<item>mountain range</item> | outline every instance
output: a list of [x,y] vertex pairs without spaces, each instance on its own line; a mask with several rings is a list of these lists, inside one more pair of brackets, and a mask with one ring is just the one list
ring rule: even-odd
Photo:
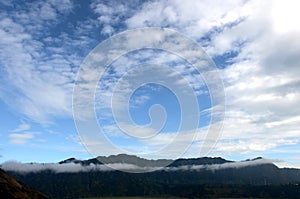
[[[106,164],[110,165],[115,164],[121,164],[134,165],[138,167],[144,168],[145,167],[149,168],[153,167],[157,168],[166,167],[175,167],[189,165],[208,165],[228,163],[232,163],[234,161],[229,161],[219,157],[214,158],[206,157],[199,158],[179,159],[174,160],[170,159],[162,159],[152,160],[141,158],[134,155],[121,154],[117,155],[112,155],[107,157],[103,156],[99,156],[96,158],[94,158],[86,160],[78,160],[74,158],[70,158],[59,162],[59,164],[63,164],[70,163],[80,164],[84,166],[87,166],[92,164],[99,165]],[[263,159],[261,158],[257,158],[253,160],[259,159]]]
[[175,196],[191,198],[230,197],[244,197],[297,198],[300,194],[300,170],[296,169],[279,168],[270,160],[259,157],[257,158],[238,162],[226,160],[219,157],[206,157],[171,160],[164,159],[156,160],[149,160],[130,155],[121,154],[107,157],[103,156],[86,160],[79,160],[74,158],[70,158],[53,164],[38,164],[32,163],[26,164],[15,162],[6,162],[0,166],[17,179],[42,192],[53,198],[70,198],[116,196]]

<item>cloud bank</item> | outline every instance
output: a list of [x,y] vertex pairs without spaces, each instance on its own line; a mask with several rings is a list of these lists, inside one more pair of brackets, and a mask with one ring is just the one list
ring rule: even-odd
[[128,172],[133,171],[153,171],[160,170],[172,172],[181,171],[195,171],[208,170],[210,171],[226,169],[237,169],[252,166],[257,166],[265,164],[271,164],[274,162],[278,162],[278,160],[262,159],[257,159],[246,161],[236,162],[232,162],[220,164],[202,165],[186,165],[175,167],[141,167],[133,164],[119,163],[108,164],[104,165],[100,164],[91,164],[87,166],[84,166],[80,164],[72,163],[66,163],[62,164],[54,163],[24,163],[13,161],[9,161],[2,164],[1,168],[7,171],[11,171],[23,174],[30,173],[34,173],[46,171],[51,171],[55,173],[68,173],[87,172],[94,171],[105,172],[117,170],[128,171]]

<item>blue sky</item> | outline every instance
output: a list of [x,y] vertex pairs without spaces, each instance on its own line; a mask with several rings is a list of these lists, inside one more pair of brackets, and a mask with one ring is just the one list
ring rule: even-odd
[[[105,135],[114,145],[129,153],[146,155],[152,151],[158,150],[169,143],[173,146],[150,158],[169,157],[178,157],[178,151],[184,151],[186,146],[192,144],[183,157],[198,157],[208,128],[222,125],[223,129],[208,156],[221,156],[229,159],[238,160],[262,156],[268,158],[282,160],[281,165],[300,167],[299,155],[300,150],[299,135],[300,107],[299,78],[300,50],[299,3],[295,1],[262,1],[256,0],[242,1],[158,1],[141,1],[137,0],[123,1],[83,1],[55,0],[27,2],[26,1],[0,1],[0,162],[15,160],[26,162],[55,162],[71,157],[82,159],[91,158],[94,154],[86,151],[87,144],[82,142],[82,133],[78,133],[74,122],[72,104],[73,90],[81,65],[95,48],[104,41],[124,31],[147,27],[168,28],[198,43],[208,55],[215,62],[218,74],[223,83],[225,117],[212,122],[212,117],[218,117],[219,104],[212,104],[210,92],[202,75],[194,71],[189,63],[181,57],[160,49],[142,49],[133,51],[121,56],[110,65],[97,85],[95,96],[95,113]],[[134,136],[153,135],[152,129],[147,126],[151,121],[148,112],[156,104],[163,106],[166,114],[166,122],[159,134],[147,139],[135,139],[123,133],[118,127],[112,116],[111,103],[120,103],[119,98],[113,101],[114,87],[125,89],[128,82],[141,81],[151,77],[155,78],[166,77],[171,74],[171,69],[192,88],[198,103],[197,109],[201,116],[199,124],[195,129],[198,133],[195,138],[189,131],[180,131],[181,112],[178,97],[171,89],[157,84],[145,84],[133,91],[128,104],[121,103],[121,108],[127,105],[135,128],[138,124],[144,128],[142,133],[126,123],[123,127],[133,131]],[[96,142],[101,149],[101,155],[107,155],[116,153]],[[161,123],[162,108],[152,113]],[[148,38],[137,38],[137,43],[156,38],[150,33]],[[132,78],[123,79],[119,85],[119,79],[127,76]],[[178,139],[172,139],[178,134]]]

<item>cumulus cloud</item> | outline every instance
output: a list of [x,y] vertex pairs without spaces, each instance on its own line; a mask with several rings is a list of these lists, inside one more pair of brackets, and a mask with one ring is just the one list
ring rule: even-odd
[[153,1],[145,3],[140,11],[126,21],[129,27],[157,26],[175,28],[198,41],[203,45],[210,56],[215,57],[230,54],[234,55],[228,60],[224,57],[226,67],[222,71],[227,101],[227,111],[224,123],[224,131],[215,152],[223,154],[239,154],[271,151],[281,146],[287,146],[296,145],[299,141],[299,132],[298,117],[300,113],[299,104],[299,70],[300,60],[298,54],[300,46],[299,39],[300,26],[295,21],[299,15],[294,8],[299,7],[299,3],[295,1],[288,1],[283,3],[279,1],[253,1],[208,2],[204,1],[188,1],[183,4],[179,1],[166,2],[162,1]]
[[226,24],[235,22],[240,16],[242,11],[238,10],[243,6],[244,2],[242,1],[231,1],[227,2],[221,1],[188,1],[183,4],[181,0],[177,0],[173,1],[150,1],[143,4],[142,9],[138,11],[131,17],[126,21],[129,28],[133,28],[149,26],[160,27],[170,27],[174,28],[187,35],[197,38],[204,36],[208,32],[214,27],[223,26]]
[[100,0],[96,1],[94,1],[90,6],[94,13],[98,16],[97,18],[99,25],[103,27],[102,28],[100,33],[106,36],[110,36],[122,30],[126,30],[124,22],[124,19],[128,18],[136,13],[136,12],[140,7],[140,6],[144,4],[138,0],[128,1],[117,1],[119,2],[109,1],[105,2]]

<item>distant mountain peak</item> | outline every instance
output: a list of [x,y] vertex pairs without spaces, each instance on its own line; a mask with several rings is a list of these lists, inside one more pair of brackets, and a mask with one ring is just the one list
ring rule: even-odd
[[253,159],[251,160],[260,160],[265,158],[262,157],[257,157]]
[[256,158],[243,160],[246,161],[250,161],[263,160],[265,158],[261,157],[256,157]]
[[65,160],[59,162],[59,164],[70,163],[79,163],[82,161],[75,159],[77,158],[71,157],[73,158],[69,158]]

